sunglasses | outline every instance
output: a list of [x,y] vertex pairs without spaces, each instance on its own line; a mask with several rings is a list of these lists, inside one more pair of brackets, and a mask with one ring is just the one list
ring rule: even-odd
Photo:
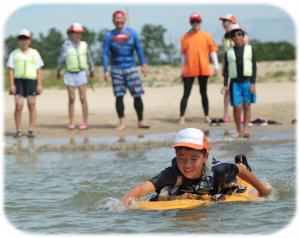
[[189,22],[192,24],[200,24],[200,21],[197,20],[193,20]]
[[233,38],[238,37],[236,36],[241,36],[245,35],[241,32],[237,32],[235,33],[234,33],[230,36]]

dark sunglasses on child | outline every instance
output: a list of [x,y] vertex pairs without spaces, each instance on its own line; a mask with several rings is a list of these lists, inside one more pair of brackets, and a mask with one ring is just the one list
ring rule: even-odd
[[238,32],[236,32],[232,34],[231,35],[232,38],[239,36],[244,36],[244,33],[240,31]]

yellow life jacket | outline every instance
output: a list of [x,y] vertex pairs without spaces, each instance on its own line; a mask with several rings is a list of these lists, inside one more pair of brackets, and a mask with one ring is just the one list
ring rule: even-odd
[[232,39],[228,38],[225,38],[224,36],[223,46],[224,52],[225,54],[228,50],[229,49],[233,47],[234,45],[234,43]]
[[[253,75],[252,64],[252,48],[250,45],[246,45],[244,46],[243,59],[243,76],[246,77],[250,77]],[[237,73],[236,58],[235,52],[233,47],[231,47],[227,52],[228,68],[228,70],[229,78],[233,79],[238,77]]]
[[87,43],[83,41],[81,41],[77,49],[74,47],[69,47],[67,50],[67,54],[65,62],[66,66],[66,71],[71,72],[79,72],[88,68],[87,56],[88,50]]
[[17,78],[22,78],[34,80],[37,80],[37,66],[36,57],[37,51],[34,49],[30,48],[27,54],[29,54],[24,57],[24,53],[21,49],[17,49],[17,50],[14,55],[14,61],[13,59],[14,65],[14,77]]

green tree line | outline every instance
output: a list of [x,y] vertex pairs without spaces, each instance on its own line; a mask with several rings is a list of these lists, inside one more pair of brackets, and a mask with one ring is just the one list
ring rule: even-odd
[[[179,53],[174,43],[167,43],[165,40],[165,36],[167,29],[160,25],[145,24],[142,28],[140,34],[140,38],[143,46],[146,59],[150,65],[159,65],[164,64],[179,65],[180,61]],[[55,68],[58,55],[64,40],[64,36],[63,33],[54,28],[50,28],[46,35],[42,34],[33,37],[31,46],[39,51],[45,63],[45,68]],[[257,61],[291,60],[295,60],[295,47],[293,44],[284,41],[280,42],[263,42],[256,40],[252,40],[250,43],[255,49]],[[86,33],[83,34],[83,40],[87,41],[92,50],[96,65],[101,65],[101,59],[102,43],[105,33],[109,29],[103,29],[98,32],[90,29],[86,28]],[[10,52],[19,46],[15,36],[10,36],[5,39],[4,63],[6,61]],[[220,46],[219,56],[221,59],[222,51],[222,47]]]

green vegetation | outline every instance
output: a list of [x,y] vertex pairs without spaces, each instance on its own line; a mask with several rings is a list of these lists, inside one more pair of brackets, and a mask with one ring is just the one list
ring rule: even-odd
[[[174,42],[166,43],[165,38],[166,29],[160,25],[145,24],[140,33],[140,38],[143,45],[145,56],[149,64],[149,74],[147,78],[143,80],[145,86],[159,86],[172,85],[181,83],[180,74],[180,63],[179,52],[176,48]],[[258,76],[258,81],[261,82],[269,80],[286,81],[295,81],[295,68],[287,67],[294,63],[295,57],[295,46],[287,42],[261,42],[257,40],[253,40],[249,43],[254,47],[256,54],[257,62],[266,61],[270,63],[262,63],[264,68],[274,68]],[[33,37],[32,47],[37,49],[40,53],[45,63],[43,72],[44,78],[43,83],[45,88],[64,88],[63,79],[57,80],[55,76],[55,71],[56,63],[59,52],[64,40],[63,34],[54,28],[51,28],[46,35],[42,34]],[[102,43],[104,36],[108,29],[103,29],[98,32],[86,28],[86,32],[83,36],[83,40],[87,41],[91,49],[95,63],[98,67],[95,73],[95,78],[89,81],[94,87],[105,86],[109,86],[111,82],[105,82],[103,78],[101,66],[101,61]],[[6,63],[9,53],[18,46],[15,36],[10,36],[5,39],[5,44],[4,65]],[[222,83],[222,77],[210,77],[210,83]],[[4,84],[6,90],[7,88],[7,71],[5,71],[5,77]],[[222,56],[222,47],[219,45],[219,60]],[[258,66],[258,73],[261,71]],[[281,66],[278,68],[278,63]]]
[[[160,25],[145,24],[142,28],[140,34],[140,38],[144,48],[145,56],[150,66],[151,65],[164,65],[166,64],[176,66],[180,65],[180,58],[178,50],[175,46],[175,42],[166,43],[165,36],[167,29]],[[46,35],[42,34],[33,37],[32,47],[37,49],[40,53],[45,63],[45,68],[50,69],[55,68],[58,55],[64,40],[64,36],[61,32],[54,28],[51,28]],[[251,40],[250,44],[254,46],[257,61],[294,60],[295,60],[295,47],[293,44],[286,42],[261,42],[257,40]],[[92,50],[96,65],[101,65],[101,59],[102,43],[105,33],[109,29],[103,29],[98,32],[86,28],[86,32],[83,36],[83,40],[87,41]],[[5,39],[5,47],[4,62],[6,62],[9,52],[18,47],[17,41],[15,36],[10,36]],[[222,56],[222,47],[219,45],[219,60]]]

